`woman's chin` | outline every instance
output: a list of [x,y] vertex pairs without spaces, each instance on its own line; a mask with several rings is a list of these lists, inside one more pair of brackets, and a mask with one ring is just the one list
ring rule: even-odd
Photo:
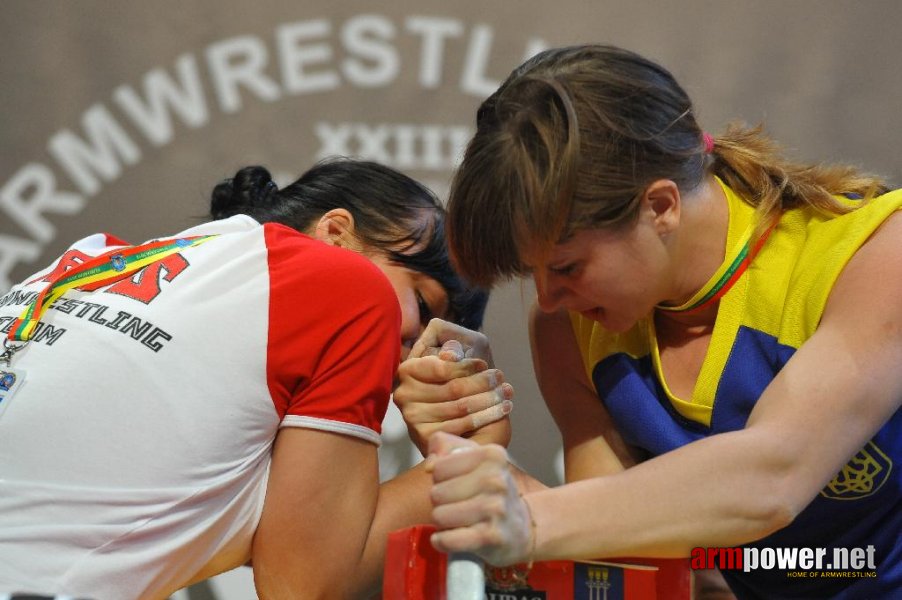
[[630,330],[636,323],[635,319],[618,318],[599,306],[598,307],[593,309],[581,311],[580,312],[584,317],[600,324],[608,331],[615,333],[623,333]]

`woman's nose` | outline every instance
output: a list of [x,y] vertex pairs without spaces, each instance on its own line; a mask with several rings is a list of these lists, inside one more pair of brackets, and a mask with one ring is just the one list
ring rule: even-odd
[[535,278],[538,304],[542,311],[550,313],[559,310],[566,291],[564,287],[557,282],[553,274],[547,276]]

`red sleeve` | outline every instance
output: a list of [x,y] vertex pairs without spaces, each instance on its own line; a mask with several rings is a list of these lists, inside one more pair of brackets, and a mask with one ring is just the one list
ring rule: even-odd
[[270,277],[270,296],[267,365],[267,384],[283,426],[297,426],[331,431],[363,438],[379,444],[382,421],[385,415],[400,354],[400,310],[397,297],[385,276],[372,262],[359,254],[327,245],[279,225],[267,224],[265,230]]

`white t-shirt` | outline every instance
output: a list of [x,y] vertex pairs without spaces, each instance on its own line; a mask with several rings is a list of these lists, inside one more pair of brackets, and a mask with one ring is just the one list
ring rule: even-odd
[[[389,282],[375,266],[359,254],[331,247],[280,225],[261,225],[246,215],[191,228],[175,237],[218,234],[216,238],[152,265],[125,280],[91,292],[69,291],[46,312],[30,344],[14,356],[12,367],[26,372],[25,381],[0,414],[0,593],[27,592],[81,596],[101,600],[163,598],[184,585],[245,563],[263,504],[272,443],[280,426],[306,427],[355,436],[377,444],[399,352],[399,307]],[[80,263],[120,243],[100,233],[78,242],[57,262],[0,298],[0,328],[5,334],[33,296],[47,285],[46,275]]]

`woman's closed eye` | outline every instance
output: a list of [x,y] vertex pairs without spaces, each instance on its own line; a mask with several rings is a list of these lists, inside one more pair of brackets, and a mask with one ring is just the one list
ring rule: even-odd
[[557,266],[549,267],[549,271],[557,275],[566,277],[574,275],[578,272],[579,266],[579,262],[573,262]]
[[420,321],[423,326],[427,325],[434,316],[434,314],[428,303],[418,289],[415,293],[419,312]]

